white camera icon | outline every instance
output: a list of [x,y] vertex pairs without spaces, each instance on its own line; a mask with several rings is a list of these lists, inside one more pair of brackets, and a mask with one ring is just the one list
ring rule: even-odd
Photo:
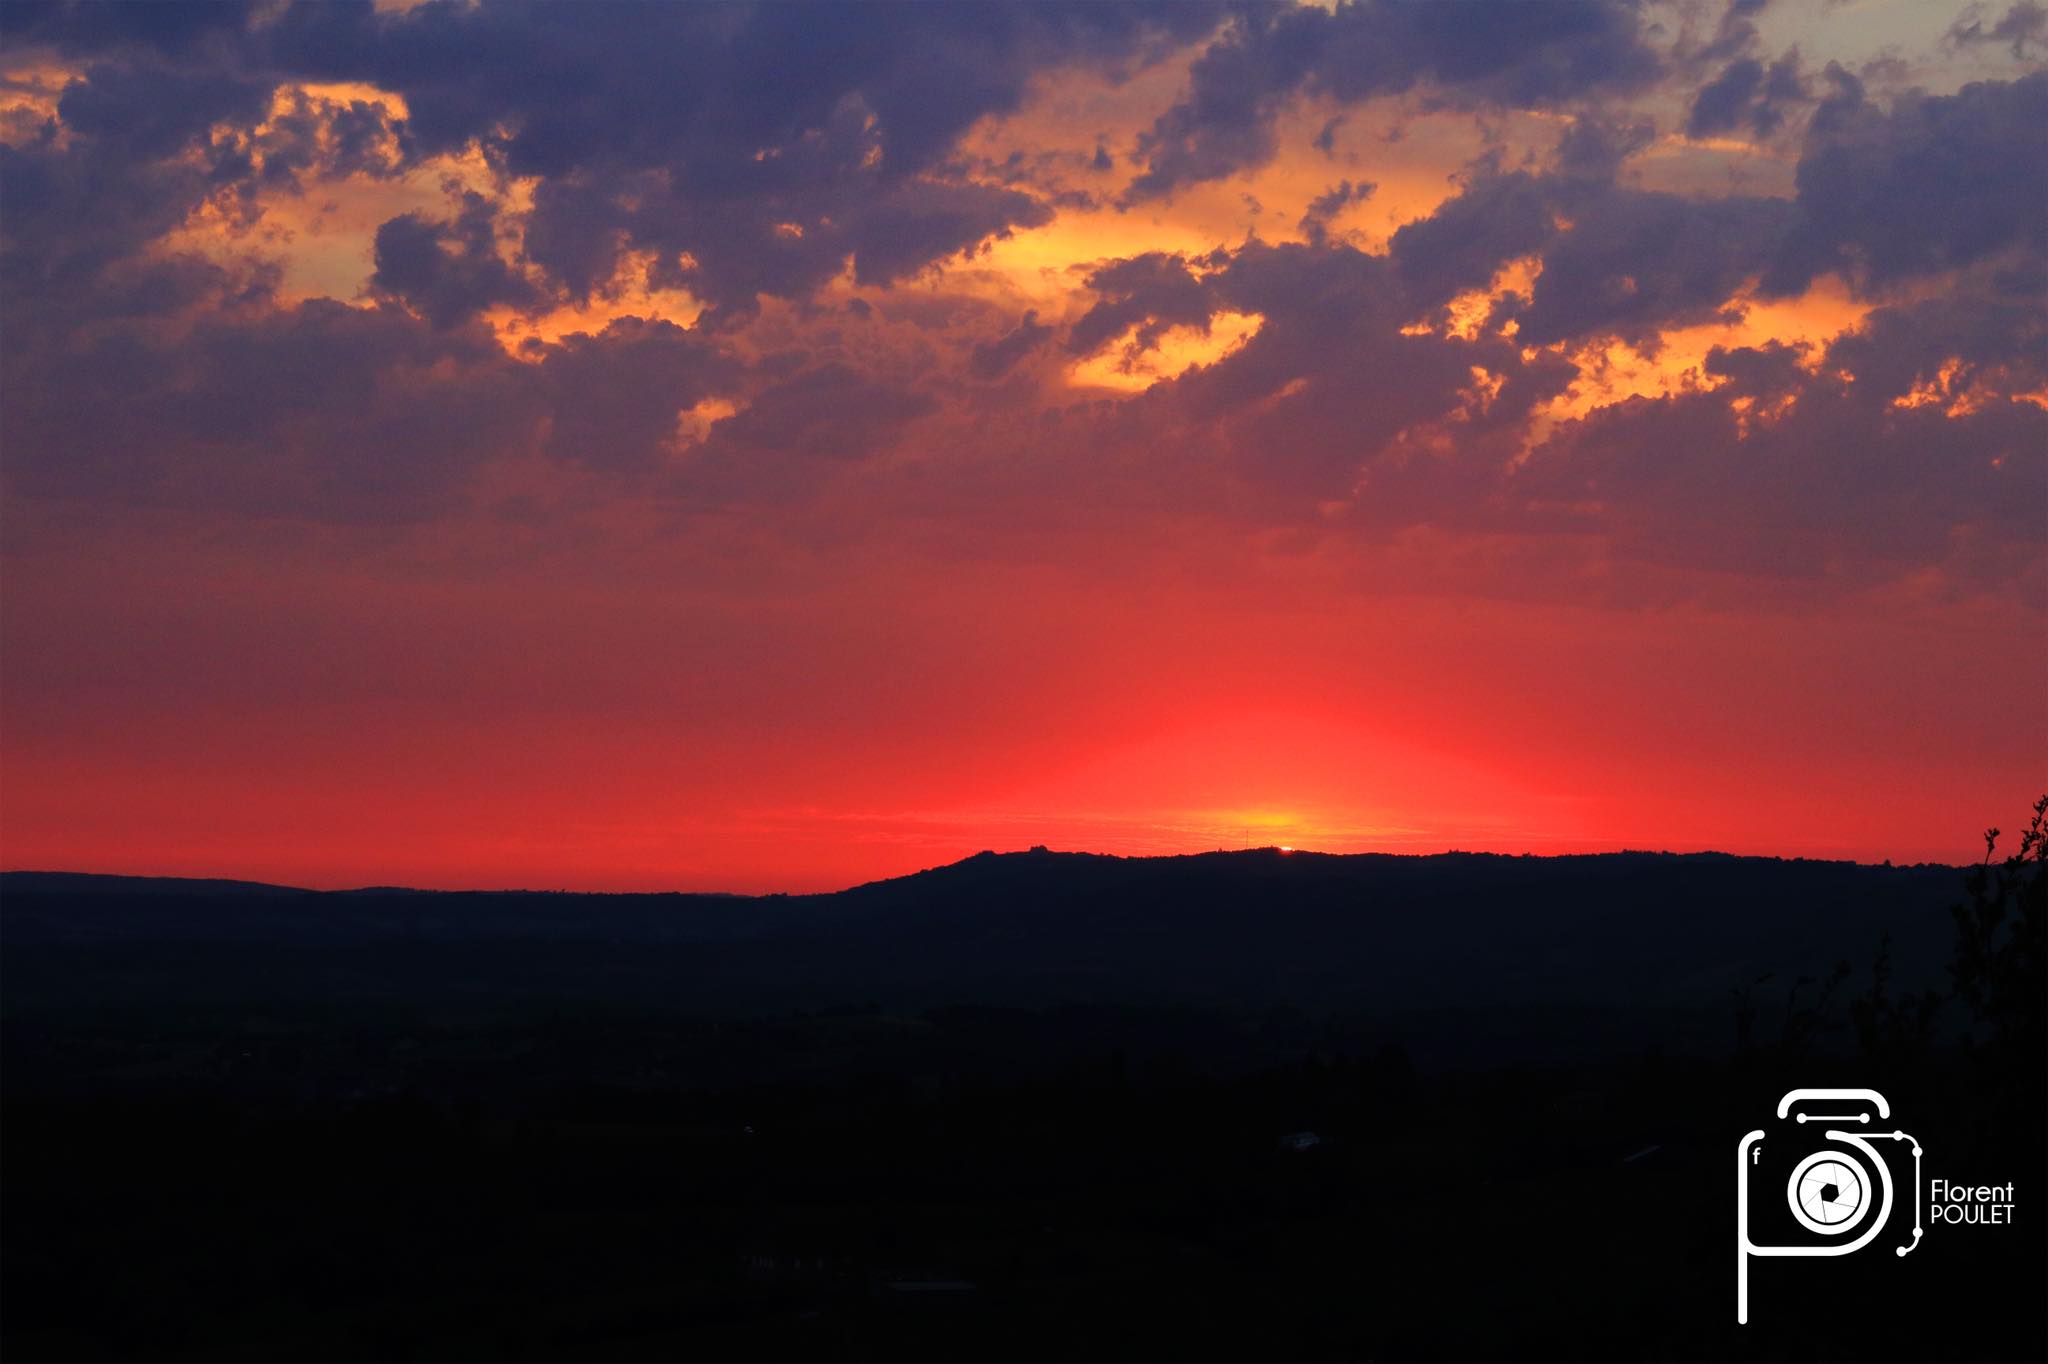
[[[1750,1257],[1837,1257],[1859,1250],[1880,1235],[1897,1204],[1891,1170],[1872,1141],[1888,1141],[1909,1144],[1914,1162],[1912,1187],[1906,1192],[1916,1212],[1912,1240],[1894,1250],[1901,1258],[1917,1247],[1923,1234],[1920,1224],[1920,1143],[1902,1130],[1871,1130],[1874,1117],[1889,1120],[1891,1107],[1880,1093],[1867,1089],[1812,1088],[1791,1090],[1777,1104],[1777,1118],[1791,1121],[1768,1146],[1773,1158],[1765,1168],[1765,1129],[1746,1133],[1738,1147],[1737,1216],[1738,1249],[1737,1321],[1747,1325],[1749,1314],[1748,1274]],[[1750,1186],[1754,1175],[1761,1189],[1784,1170],[1786,1207],[1797,1227],[1824,1240],[1816,1242],[1760,1245],[1751,1240]],[[1857,1108],[1856,1112],[1792,1112],[1806,1103],[1821,1103],[1832,1109]],[[1789,1163],[1777,1157],[1784,1149],[1794,1153]],[[1840,1124],[1821,1128],[1817,1135],[1812,1124]]]

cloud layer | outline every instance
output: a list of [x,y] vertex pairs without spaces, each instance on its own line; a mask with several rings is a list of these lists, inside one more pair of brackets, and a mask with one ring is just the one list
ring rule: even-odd
[[[389,571],[525,598],[555,574],[691,605],[690,627],[766,680],[803,674],[801,638],[878,612],[1004,658],[1019,601],[1042,594],[1079,619],[1122,592],[1177,620],[1217,583],[1287,582],[1343,612],[1406,597],[1552,611],[2022,612],[2048,609],[2048,89],[2041,7],[2031,1],[1856,19],[1758,3],[1276,4],[428,4],[13,4],[0,11],[0,388],[10,556],[33,568],[22,611],[91,622],[74,589],[112,562],[159,581],[218,551],[257,577],[282,542],[323,546],[303,590]],[[620,649],[680,663],[619,608]],[[990,635],[943,584],[982,581]],[[61,688],[31,668],[13,675],[28,707]],[[885,691],[886,648],[846,665]],[[789,705],[836,713],[823,683]]]

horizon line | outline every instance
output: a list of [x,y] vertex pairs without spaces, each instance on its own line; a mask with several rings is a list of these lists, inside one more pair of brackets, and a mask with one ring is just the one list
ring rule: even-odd
[[1342,859],[1369,858],[1416,860],[1457,856],[1546,861],[1601,857],[1713,857],[1741,860],[1829,864],[1900,870],[1932,867],[1960,871],[1975,863],[1932,861],[1867,861],[1854,857],[1772,853],[1737,853],[1715,848],[1667,849],[1626,847],[1574,852],[1503,852],[1477,848],[1448,847],[1431,852],[1329,851],[1302,846],[1263,844],[1166,853],[1117,853],[1034,845],[1004,850],[982,849],[948,861],[824,890],[745,890],[685,889],[616,890],[526,885],[431,886],[382,881],[315,886],[226,874],[112,872],[43,867],[0,867],[0,877],[38,876],[130,881],[220,883],[311,894],[346,894],[378,891],[426,894],[509,894],[615,896],[687,895],[752,899],[836,895],[944,870],[985,857],[1062,856],[1125,861],[1163,861],[1205,857],[1263,854],[1290,857]]

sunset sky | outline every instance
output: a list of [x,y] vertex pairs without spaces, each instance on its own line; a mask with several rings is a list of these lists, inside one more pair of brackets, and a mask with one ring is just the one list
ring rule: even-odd
[[1280,843],[1338,851],[1685,849],[1961,862],[2048,783],[2048,10],[2033,0],[1641,3],[517,6],[434,4],[7,5],[0,13],[0,860],[6,867],[246,877],[304,884],[814,890],[1033,843],[1129,854]]

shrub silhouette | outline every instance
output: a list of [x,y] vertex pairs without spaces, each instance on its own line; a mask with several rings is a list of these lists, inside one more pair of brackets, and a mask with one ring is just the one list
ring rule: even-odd
[[2048,799],[2046,794],[2035,803],[2017,849],[2002,860],[1995,861],[1999,828],[1986,830],[1984,860],[1968,872],[1965,901],[1952,908],[1957,933],[1955,954],[1949,968],[1955,995],[1989,1035],[1982,1044],[2003,1053],[2041,1046],[2044,1035],[2044,978],[2048,965],[2044,957],[2044,922],[2048,919]]
[[[1932,1044],[1945,1006],[1953,1001],[1967,1021],[1961,1041],[1989,1069],[2008,1074],[2009,1062],[2031,1063],[2048,1051],[2048,948],[2048,794],[2035,802],[2017,848],[2002,859],[1996,854],[2000,828],[1986,829],[1984,858],[1965,873],[1964,898],[1950,908],[1956,935],[1947,971],[1951,990],[1893,995],[1893,942],[1888,932],[1879,937],[1867,992],[1847,1003],[1847,1019],[1863,1057],[1892,1067],[1921,1059]],[[1801,976],[1786,989],[1776,1048],[1781,1059],[1803,1056],[1815,1040],[1844,1026],[1833,1005],[1839,990],[1852,974],[1851,962],[1843,958],[1825,978]],[[1729,990],[1735,1001],[1736,1052],[1743,1055],[1756,1045],[1757,989],[1775,980],[1767,972]],[[1802,1003],[1802,992],[1818,985],[1816,994]]]

